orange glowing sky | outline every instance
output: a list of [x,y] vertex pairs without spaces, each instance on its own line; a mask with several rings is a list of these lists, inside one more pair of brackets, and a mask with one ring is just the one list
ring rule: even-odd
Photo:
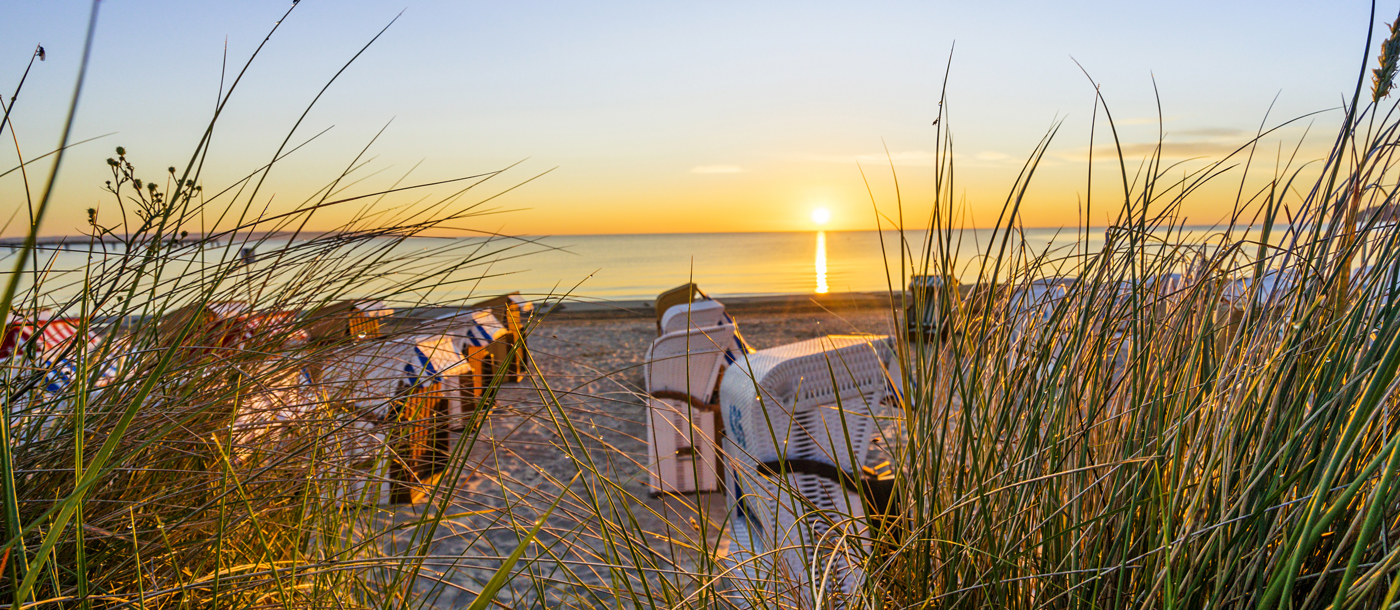
[[[1021,212],[1027,227],[1079,224],[1094,92],[1079,64],[1103,87],[1133,172],[1159,131],[1158,95],[1168,161],[1218,157],[1240,145],[1260,126],[1334,107],[1354,87],[1363,58],[1369,3],[1280,2],[1263,11],[1252,1],[1190,1],[1150,7],[1110,1],[969,3],[464,3],[440,1],[302,0],[250,70],[223,119],[203,179],[206,188],[222,187],[265,162],[327,79],[402,9],[404,15],[328,91],[292,137],[295,142],[332,128],[273,172],[257,206],[284,210],[335,177],[386,123],[351,193],[386,188],[420,162],[407,181],[433,181],[521,164],[480,189],[480,198],[553,170],[488,204],[510,212],[473,220],[482,229],[533,234],[813,230],[815,209],[829,210],[828,230],[871,229],[877,222],[861,167],[882,213],[898,216],[889,161],[897,172],[906,222],[922,226],[928,212],[938,95],[951,50],[953,56],[947,91],[963,224],[989,226],[1026,158],[1055,121],[1063,121]],[[103,3],[93,63],[75,126],[75,140],[117,132],[69,154],[56,195],[60,207],[42,232],[61,235],[81,229],[87,207],[103,206],[104,158],[122,144],[152,177],[185,162],[213,110],[226,38],[230,67],[239,67],[289,5],[285,0],[230,3],[168,2]],[[36,42],[46,46],[49,61],[35,65],[15,110],[14,132],[26,157],[53,149],[76,73],[88,3],[58,0],[10,6],[0,27],[0,88],[8,99]],[[1226,180],[1203,191],[1184,212],[1192,223],[1216,223],[1228,210],[1239,184]],[[1314,159],[1325,151],[1339,115],[1318,114],[1301,156]],[[1290,152],[1310,123],[1306,120],[1268,140],[1266,167]],[[0,201],[7,216],[25,206],[20,174],[0,176]],[[1106,201],[1121,190],[1115,162],[1096,165],[1095,197]],[[9,129],[0,150],[0,172],[16,165]],[[1110,135],[1100,123],[1096,156],[1103,160]],[[23,232],[22,212],[3,233]],[[31,181],[47,173],[42,162],[31,167]],[[331,213],[318,220],[328,227],[342,219]]]

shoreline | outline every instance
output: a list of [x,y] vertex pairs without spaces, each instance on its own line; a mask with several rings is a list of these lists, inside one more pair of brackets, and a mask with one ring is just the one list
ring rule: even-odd
[[[716,295],[712,297],[723,303],[729,314],[796,314],[856,311],[874,309],[888,310],[895,305],[890,294],[886,292],[842,292],[823,294],[795,294],[732,296]],[[554,301],[536,304],[535,315],[550,320],[581,320],[655,318],[654,299],[641,300],[620,300]],[[456,307],[426,307],[414,309],[412,317],[434,317],[465,309]]]

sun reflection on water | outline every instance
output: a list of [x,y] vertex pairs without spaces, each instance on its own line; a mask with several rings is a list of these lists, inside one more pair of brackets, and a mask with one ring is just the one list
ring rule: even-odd
[[829,289],[827,281],[827,264],[826,241],[826,235],[824,231],[818,231],[816,234],[816,247],[815,264],[816,286],[815,292],[818,294],[824,294],[828,293]]

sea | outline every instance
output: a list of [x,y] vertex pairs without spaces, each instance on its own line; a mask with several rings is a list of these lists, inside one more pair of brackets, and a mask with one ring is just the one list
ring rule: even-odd
[[[397,290],[401,280],[379,274],[354,296],[372,298],[385,291],[396,292],[394,300],[459,304],[490,295],[516,291],[535,299],[558,297],[589,301],[647,300],[672,287],[692,281],[713,296],[779,295],[885,291],[900,288],[912,272],[923,267],[926,232],[817,231],[805,232],[582,235],[499,237],[410,238],[393,247],[393,255],[412,261],[389,271],[403,274],[442,273],[444,280],[424,289]],[[1105,241],[1104,229],[1027,229],[1017,232],[1005,253],[1045,254],[1047,260],[1060,261],[1060,273],[1072,274],[1077,253],[1097,251]],[[45,274],[44,289],[55,303],[73,295],[84,271],[93,267],[95,251],[76,240],[61,248],[48,247],[35,259]],[[1000,233],[969,229],[955,232],[950,250],[956,253],[955,275],[965,282],[973,281],[986,258],[1001,253]],[[291,245],[275,238],[256,244],[224,244],[210,247],[227,252],[207,252],[209,260],[238,258],[257,268],[276,263],[278,251]],[[1209,243],[1220,231],[1210,227],[1178,228],[1171,242]],[[0,265],[13,269],[16,250],[0,248]],[[361,245],[359,252],[376,247]]]

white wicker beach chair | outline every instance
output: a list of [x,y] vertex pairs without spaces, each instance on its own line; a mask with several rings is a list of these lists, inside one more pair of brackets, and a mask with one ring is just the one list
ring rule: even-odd
[[663,335],[654,341],[646,356],[644,376],[648,394],[648,468],[653,494],[714,491],[718,490],[717,429],[718,407],[711,402],[727,350],[733,341],[734,326],[724,324],[703,329],[699,328]]
[[704,299],[672,306],[663,314],[661,323],[662,335],[681,331],[691,328],[706,328],[732,322],[726,314],[724,305],[717,300],[709,299]]
[[730,479],[726,486],[732,508],[730,538],[731,558],[773,555],[777,570],[800,585],[803,606],[839,606],[859,588],[863,575],[857,561],[864,552],[859,543],[867,528],[860,486],[866,483],[862,469],[876,423],[873,414],[878,404],[893,392],[888,371],[894,353],[886,337],[833,335],[753,353],[727,370],[720,391],[727,450],[725,460]]

